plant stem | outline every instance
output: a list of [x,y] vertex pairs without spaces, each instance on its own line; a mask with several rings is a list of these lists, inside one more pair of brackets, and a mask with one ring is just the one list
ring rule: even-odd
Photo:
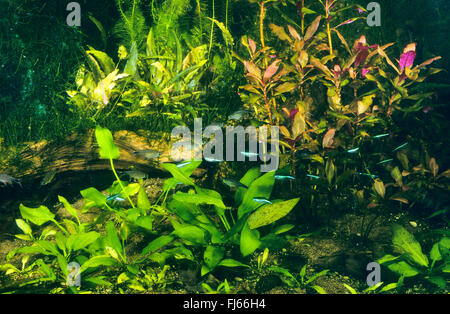
[[110,158],[110,162],[111,168],[122,190],[125,195],[130,203],[133,209],[135,207],[130,197],[126,191],[125,191],[124,187],[115,170],[112,158]]

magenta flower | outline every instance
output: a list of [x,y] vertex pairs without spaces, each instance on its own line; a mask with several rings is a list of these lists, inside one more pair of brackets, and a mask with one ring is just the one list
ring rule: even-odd
[[399,63],[400,71],[402,72],[407,68],[411,68],[414,62],[416,55],[416,43],[412,43],[414,44],[409,44],[404,50],[400,58]]
[[299,111],[299,110],[297,107],[296,109],[292,109],[289,113],[289,117],[292,123],[294,120],[296,115]]
[[365,78],[367,74],[371,71],[371,68],[369,68],[363,67],[361,75],[362,78]]

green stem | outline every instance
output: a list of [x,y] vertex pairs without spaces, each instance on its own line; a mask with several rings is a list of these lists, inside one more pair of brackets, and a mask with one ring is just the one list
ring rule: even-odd
[[126,197],[130,203],[133,209],[134,208],[135,208],[134,204],[131,199],[127,192],[126,192],[122,183],[118,176],[114,167],[113,161],[111,157],[110,159],[110,162],[111,168],[122,190]]

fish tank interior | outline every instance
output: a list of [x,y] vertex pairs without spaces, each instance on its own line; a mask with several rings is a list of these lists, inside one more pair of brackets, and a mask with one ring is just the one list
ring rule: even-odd
[[0,0],[0,263],[0,294],[170,294],[193,295],[216,294],[448,294],[450,263],[450,123],[450,2],[445,0],[121,0],[74,1]]

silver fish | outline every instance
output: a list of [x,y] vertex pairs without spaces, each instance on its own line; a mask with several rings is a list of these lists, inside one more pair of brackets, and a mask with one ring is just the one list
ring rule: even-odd
[[149,160],[157,158],[161,156],[161,152],[156,150],[150,149],[148,149],[146,150],[137,151],[133,152],[133,153],[141,158]]
[[17,185],[21,187],[23,187],[22,186],[19,180],[6,174],[1,173],[0,176],[0,185],[7,186],[12,186]]
[[223,179],[223,183],[224,183],[228,186],[234,188],[238,188],[240,187],[247,188],[249,187],[236,180],[232,179]]
[[130,178],[133,179],[137,180],[144,179],[148,178],[148,175],[145,173],[141,171],[137,170],[132,170],[128,171],[122,172]]
[[348,150],[345,152],[352,154],[353,153],[357,153],[355,152],[359,151],[359,148],[355,148],[353,149]]
[[287,175],[274,175],[274,178],[277,180],[284,180],[288,179],[291,180],[295,180],[295,177]]
[[255,157],[260,155],[258,153],[250,152],[243,152],[245,151],[242,152],[240,153],[246,157]]
[[403,144],[394,149],[393,152],[394,152],[403,148],[407,146],[408,144],[408,142],[407,142]]
[[249,111],[247,110],[239,110],[229,115],[228,119],[231,120],[238,120],[242,119],[245,115],[249,113]]
[[54,179],[57,172],[54,170],[55,171],[48,172],[41,181],[40,184],[41,187],[50,184]]
[[252,200],[259,203],[272,204],[273,204],[272,202],[266,199],[258,198],[253,198]]
[[393,159],[387,159],[382,161],[381,161],[376,164],[377,165],[379,165],[393,161]]
[[307,174],[306,176],[313,179],[317,180],[321,178],[319,176]]

